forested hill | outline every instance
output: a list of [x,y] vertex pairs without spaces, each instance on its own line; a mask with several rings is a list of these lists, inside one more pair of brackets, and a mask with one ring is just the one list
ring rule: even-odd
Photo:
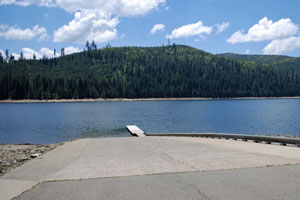
[[296,70],[300,68],[300,58],[291,57],[287,56],[275,55],[248,55],[229,53],[225,53],[223,54],[219,54],[219,55],[224,57],[229,58],[240,60],[248,61],[252,61],[265,64],[268,64],[276,67],[283,68],[290,70]]
[[0,64],[0,99],[54,99],[111,98],[134,98],[167,97],[209,97],[216,98],[243,97],[296,96],[300,96],[300,68],[294,68],[290,70],[256,62],[240,61],[222,56],[217,56],[191,47],[174,45],[163,47],[128,47],[108,48],[96,50],[91,50],[51,59],[11,61],[7,63],[3,61]]

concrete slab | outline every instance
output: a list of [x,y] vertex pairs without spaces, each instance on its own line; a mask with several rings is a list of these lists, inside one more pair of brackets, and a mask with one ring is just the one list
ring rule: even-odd
[[9,173],[0,178],[1,179],[25,180],[36,181],[40,182],[43,181],[54,174],[58,171],[64,168],[69,165],[73,162],[80,157],[80,154],[87,145],[88,139],[81,139],[83,140],[78,140],[71,142],[69,142],[43,155],[38,158],[33,160],[13,170]]
[[160,153],[164,153],[176,160],[178,160],[191,166],[199,171],[244,168],[293,164],[300,164],[300,148],[294,147],[289,147],[281,148],[284,146],[262,144],[250,142],[228,140],[197,138],[192,138],[186,137],[182,138],[174,137],[170,139],[176,148],[164,148],[167,146],[164,140],[158,140],[151,145],[155,152]]
[[58,171],[63,168],[69,165],[73,161],[80,156],[82,149],[86,144],[87,140],[79,140],[70,142],[55,149],[17,168],[12,170],[0,178],[0,200],[6,200],[10,199],[19,195],[23,192],[30,189],[39,183],[46,181],[47,177],[51,176]]
[[[29,162],[0,178],[2,185],[15,183],[16,188],[25,186],[30,188],[37,184],[46,181],[54,181],[101,178],[112,177],[125,177],[130,176],[185,172],[204,171],[259,167],[298,164],[300,163],[300,148],[275,145],[260,144],[247,142],[213,139],[196,138],[154,137],[130,137],[126,138],[103,138],[83,139],[67,143],[48,153],[35,160]],[[1,195],[4,189],[0,188]],[[8,197],[3,199],[10,199],[9,194]]]
[[156,152],[150,146],[154,142],[158,139],[134,138],[109,138],[107,139],[94,139],[89,142],[88,147],[81,152],[81,156],[70,165],[59,171],[53,176],[48,178],[47,180],[60,180],[83,179],[88,178],[111,177],[129,176],[138,175],[164,173],[175,172],[194,171],[198,170],[179,160],[174,159],[165,154]]

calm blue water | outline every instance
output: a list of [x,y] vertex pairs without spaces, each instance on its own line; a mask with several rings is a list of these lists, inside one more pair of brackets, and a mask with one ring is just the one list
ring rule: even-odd
[[130,136],[125,129],[125,125],[135,124],[148,133],[169,133],[182,132],[186,133],[199,132],[231,133],[250,134],[279,134],[300,135],[300,99],[276,99],[272,100],[219,100],[197,101],[147,101],[125,102],[104,102],[82,103],[48,103],[0,104],[0,143],[9,143],[13,144],[22,143],[49,143],[60,142],[72,139],[90,137],[101,137]]

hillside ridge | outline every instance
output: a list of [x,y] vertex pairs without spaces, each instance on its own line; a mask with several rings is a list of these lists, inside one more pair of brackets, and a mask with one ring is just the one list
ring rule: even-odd
[[74,99],[97,98],[167,98],[194,97],[217,98],[250,97],[263,97],[300,96],[300,67],[292,66],[294,61],[285,67],[271,64],[267,62],[263,63],[251,60],[239,60],[221,55],[215,55],[189,46],[173,44],[169,46],[153,47],[122,47],[106,48],[81,52],[56,58],[36,60],[22,60],[0,63],[0,99]]

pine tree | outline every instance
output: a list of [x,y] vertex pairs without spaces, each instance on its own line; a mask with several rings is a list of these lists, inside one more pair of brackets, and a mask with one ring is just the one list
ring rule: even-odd
[[61,57],[65,56],[65,48],[62,48],[61,51]]
[[97,46],[94,41],[93,39],[92,44],[92,50],[97,50]]
[[91,49],[89,42],[90,41],[86,41],[86,47],[87,51],[90,51]]
[[6,61],[10,60],[9,59],[9,50],[7,48],[5,52],[6,56]]
[[20,60],[23,60],[24,58],[23,52],[21,50],[20,56]]

